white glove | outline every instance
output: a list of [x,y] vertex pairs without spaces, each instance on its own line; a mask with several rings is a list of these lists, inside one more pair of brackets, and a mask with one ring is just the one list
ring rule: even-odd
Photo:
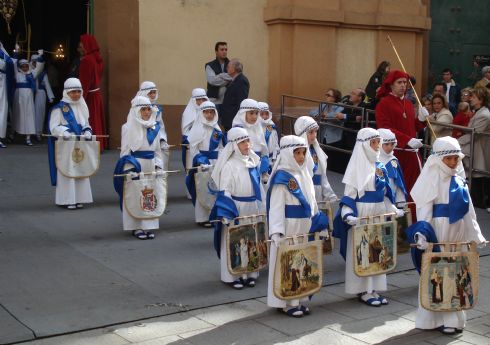
[[358,218],[353,216],[347,216],[345,222],[350,225],[353,226],[357,224],[358,220]]
[[130,173],[129,171],[129,175],[132,177],[130,178],[137,178],[139,177],[139,173],[132,171]]
[[429,115],[429,113],[425,107],[419,107],[418,114],[418,119],[423,122],[424,121],[426,120]]
[[18,52],[20,51],[20,47],[19,44],[16,43],[15,46],[15,51]]
[[427,249],[429,244],[428,243],[425,236],[419,233],[416,234],[417,238],[417,243],[416,241],[417,247],[418,249],[423,250]]
[[397,207],[401,209],[405,208],[407,205],[407,203],[405,202],[398,202],[396,203],[396,207]]
[[72,136],[72,134],[68,131],[64,131],[62,135],[65,140],[69,140]]
[[486,241],[482,241],[484,242],[480,242],[477,246],[478,248],[482,249],[486,247],[487,243]]
[[277,247],[280,247],[279,246],[281,242],[281,235],[279,233],[275,233],[271,235],[271,240],[273,244]]
[[396,215],[396,219],[397,218],[403,217],[405,213],[404,210],[400,209],[396,209],[395,211]]
[[222,218],[222,223],[226,225],[229,225],[230,224],[230,220],[226,218]]
[[338,199],[336,195],[334,194],[333,194],[327,199],[331,202],[336,202]]
[[267,183],[269,179],[269,175],[266,173],[264,173],[263,175],[262,173],[261,180],[263,184],[267,184]]
[[166,150],[169,149],[169,145],[168,144],[165,140],[161,140],[160,143],[160,147],[162,150]]
[[44,52],[44,50],[43,49],[39,49],[38,51],[38,55],[41,55],[42,56]]
[[408,145],[409,146],[414,149],[417,149],[422,147],[423,146],[422,139],[413,138],[409,140]]
[[201,164],[200,167],[201,169],[200,170],[204,172],[205,171],[209,170],[209,168],[213,165],[205,164]]
[[84,138],[87,140],[91,140],[92,138],[92,133],[89,131],[85,131],[83,134]]

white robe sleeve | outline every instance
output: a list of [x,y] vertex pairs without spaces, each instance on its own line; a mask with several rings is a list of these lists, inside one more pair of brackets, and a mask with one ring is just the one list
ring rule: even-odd
[[6,63],[4,59],[0,58],[0,69],[4,70]]
[[63,114],[62,116],[62,112],[58,107],[51,112],[49,127],[52,134],[52,135],[57,136],[62,136],[65,131],[69,130],[70,129],[66,126],[61,124],[62,122]]
[[470,198],[469,202],[470,204],[468,213],[464,216],[465,226],[466,232],[467,230],[466,239],[468,241],[475,241],[476,243],[480,243],[486,240],[484,236],[482,235],[481,230],[476,218],[476,215],[471,198]]
[[50,85],[49,79],[47,74],[46,74],[43,79],[44,79],[44,82],[46,90],[47,96],[50,102],[54,99],[54,94]]
[[233,177],[233,170],[230,163],[224,165],[220,175],[220,180],[219,187],[220,191],[224,191],[224,194],[229,197],[234,193],[235,189],[235,185]]
[[130,149],[128,144],[127,141],[126,132],[127,134],[127,126],[124,124],[121,129],[121,148],[120,157],[122,157],[129,154],[130,153]]
[[155,166],[161,169],[163,169],[163,157],[162,152],[160,148],[160,144],[158,140],[155,140],[153,143],[152,147],[154,151],[155,157]]
[[37,62],[35,67],[33,71],[32,69],[32,74],[35,79],[37,79],[37,78],[44,69],[44,62]]
[[285,190],[285,186],[281,185],[274,185],[271,194],[269,214],[269,236],[277,233],[285,236],[285,213],[286,197],[285,193],[290,193]]

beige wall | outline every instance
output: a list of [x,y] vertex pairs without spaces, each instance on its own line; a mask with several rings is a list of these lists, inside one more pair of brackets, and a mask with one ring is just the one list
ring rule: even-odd
[[243,61],[244,73],[250,81],[250,97],[263,100],[267,99],[268,83],[268,41],[267,26],[262,19],[262,11],[266,4],[267,0],[229,0],[225,1],[207,0],[139,0],[140,16],[140,63],[139,68],[140,80],[152,80],[159,86],[161,101],[165,104],[187,104],[192,88],[199,87],[206,88],[204,64],[215,58],[214,45],[216,41],[228,41],[228,58],[237,57]]

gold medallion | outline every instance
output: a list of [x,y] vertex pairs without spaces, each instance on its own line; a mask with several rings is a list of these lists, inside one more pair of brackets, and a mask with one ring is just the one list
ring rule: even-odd
[[398,166],[398,164],[396,160],[393,160],[392,163],[393,168],[395,168],[395,170]]
[[313,154],[315,155],[312,155],[312,158],[315,164],[318,164],[318,160],[319,162],[317,154]]
[[74,149],[71,156],[73,161],[78,164],[79,163],[84,160],[84,152],[79,148],[74,148]]
[[376,168],[376,175],[380,177],[384,176],[383,175],[383,172],[380,168]]
[[65,113],[69,111],[69,107],[65,104],[62,109],[63,112]]
[[294,191],[298,189],[298,185],[295,179],[293,178],[291,178],[288,182],[288,188],[292,191]]

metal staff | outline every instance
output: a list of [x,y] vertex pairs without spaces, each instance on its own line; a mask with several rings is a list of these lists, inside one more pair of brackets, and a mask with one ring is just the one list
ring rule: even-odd
[[[467,242],[430,242],[426,242],[435,245],[447,245],[452,246],[461,245],[466,244],[464,245],[473,244],[471,243],[475,241],[469,241],[471,242],[465,241]],[[418,245],[419,244],[413,243],[409,245],[411,246],[409,247],[417,247]],[[488,244],[490,241],[484,241],[480,243],[483,243]]]
[[[49,134],[42,134],[43,137],[54,137],[58,138],[60,136]],[[92,136],[96,137],[107,138],[110,136],[108,135],[94,135],[96,134],[92,135]],[[84,137],[84,135],[77,135],[73,134],[70,136],[79,137]]]
[[[155,174],[156,175],[158,173],[176,173],[180,172],[180,170],[176,170],[166,171],[158,170],[160,171],[152,172],[145,172],[142,174],[146,176]],[[125,174],[115,174],[112,176],[116,177],[120,177],[131,176],[130,172]],[[135,173],[139,175],[142,173]]]
[[[401,59],[393,42],[390,36],[391,35],[387,35],[387,38],[391,45],[402,68],[405,73],[407,73],[407,71]],[[412,88],[416,97],[419,107],[423,107],[423,106],[413,85],[410,79],[408,77],[408,81]],[[428,118],[425,119],[431,131],[435,138],[437,138]]]
[[[266,214],[254,214],[256,215],[241,216],[231,219],[231,221],[236,220],[249,218],[262,217],[266,216]],[[222,222],[222,220],[211,220],[210,222],[212,223],[217,222]]]
[[[299,237],[303,237],[316,236],[314,235],[320,232],[317,232],[313,233],[300,234],[293,236],[282,237],[280,238],[286,240],[293,239]],[[270,243],[274,241],[272,240],[267,240],[264,242],[268,242]],[[330,238],[330,234],[328,234],[328,238]]]

